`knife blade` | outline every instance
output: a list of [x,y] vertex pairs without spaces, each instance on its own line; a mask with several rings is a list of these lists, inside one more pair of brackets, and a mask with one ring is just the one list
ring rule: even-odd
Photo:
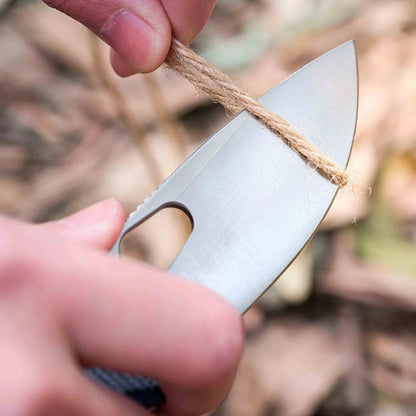
[[[127,220],[112,252],[119,256],[121,241],[126,234],[163,208],[174,207],[182,209],[192,221],[193,231],[168,271],[173,274],[197,282],[221,295],[243,314],[287,268],[315,233],[335,198],[338,188],[310,166],[278,137],[247,112],[243,110],[188,158]],[[356,126],[358,92],[356,53],[353,41],[349,41],[316,59],[262,96],[259,101],[286,120],[326,155],[344,168],[348,163]],[[150,408],[163,402],[164,395],[153,380],[100,369],[90,369],[89,374],[103,385],[128,395]]]
[[[170,268],[171,273],[197,282],[218,293],[244,313],[289,265],[313,235],[329,208],[338,188],[310,166],[282,141],[244,110],[187,159],[128,219],[112,251],[119,255],[121,240],[128,232],[165,207],[181,208],[191,219],[193,226],[192,233]],[[354,43],[350,41],[336,48],[312,62],[261,97],[260,102],[284,118],[325,154],[345,168],[348,162],[355,130],[357,109],[357,69]]]

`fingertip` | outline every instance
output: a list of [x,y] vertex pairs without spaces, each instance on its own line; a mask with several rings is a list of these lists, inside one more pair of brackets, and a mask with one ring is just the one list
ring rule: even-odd
[[129,77],[130,76],[136,74],[135,70],[131,67],[129,63],[123,58],[113,49],[111,49],[110,52],[110,61],[113,68],[117,75],[118,75],[123,78]]
[[203,318],[201,325],[200,333],[204,335],[206,341],[202,343],[205,347],[204,355],[200,357],[200,362],[201,366],[198,380],[194,380],[195,385],[199,385],[201,389],[208,386],[218,385],[225,381],[229,382],[234,375],[242,354],[244,343],[244,331],[242,317],[234,307],[222,298],[215,294],[215,300],[209,302],[203,310]]
[[169,50],[171,39],[171,31],[169,22],[165,14],[159,13],[154,10],[152,16],[143,16],[144,12],[140,10],[141,14],[125,9],[121,9],[111,16],[103,28],[100,36],[117,52],[112,54],[112,62],[115,70],[119,75],[124,77],[136,73],[145,73],[150,72],[158,68],[164,61]]
[[181,366],[181,377],[175,381],[160,378],[162,389],[168,398],[165,405],[156,412],[158,416],[187,415],[207,414],[217,408],[228,392],[235,375],[242,354],[244,343],[244,334],[241,316],[235,308],[217,295],[213,293],[206,293],[198,298],[198,309],[194,309],[194,315],[198,322],[187,342],[192,347]]

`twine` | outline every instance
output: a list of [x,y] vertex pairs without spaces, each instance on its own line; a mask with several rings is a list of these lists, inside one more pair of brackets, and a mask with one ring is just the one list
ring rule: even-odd
[[280,137],[288,145],[313,167],[326,177],[330,181],[341,188],[345,187],[351,179],[348,173],[340,166],[334,162],[313,145],[301,134],[297,131],[284,119],[261,104],[233,83],[229,77],[179,41],[174,38],[166,62],[167,66],[186,78],[201,91],[210,95],[213,100],[219,102],[228,111],[234,115],[246,110],[257,118],[268,128]]

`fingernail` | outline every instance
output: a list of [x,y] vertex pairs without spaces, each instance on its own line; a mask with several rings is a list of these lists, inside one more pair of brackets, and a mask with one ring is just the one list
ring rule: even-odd
[[153,69],[153,53],[157,34],[153,27],[137,14],[125,9],[121,9],[110,17],[103,29],[101,34],[104,40],[122,57],[129,63],[136,72],[145,72]]
[[93,225],[109,221],[115,216],[117,209],[117,203],[115,199],[109,199],[93,205],[74,214],[61,220],[60,222],[66,225],[73,226],[78,226]]

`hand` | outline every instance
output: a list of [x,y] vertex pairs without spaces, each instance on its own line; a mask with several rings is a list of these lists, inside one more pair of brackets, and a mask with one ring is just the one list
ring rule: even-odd
[[189,44],[203,28],[215,5],[216,0],[73,0],[44,0],[47,4],[60,10],[82,23],[108,43],[113,48],[111,59],[113,67],[120,76],[127,76],[137,72],[151,72],[160,66],[166,58],[171,41],[172,35],[185,44]]
[[114,244],[124,222],[123,209],[116,200],[107,200],[60,221],[37,225],[24,224],[0,216],[0,414],[11,416],[135,416],[152,414],[133,402],[96,384],[84,375],[83,367],[99,366],[158,379],[167,397],[167,404],[155,413],[161,415],[199,415],[212,410],[223,400],[232,380],[242,349],[242,324],[237,311],[223,299],[199,285],[133,261],[116,258],[105,252]]

